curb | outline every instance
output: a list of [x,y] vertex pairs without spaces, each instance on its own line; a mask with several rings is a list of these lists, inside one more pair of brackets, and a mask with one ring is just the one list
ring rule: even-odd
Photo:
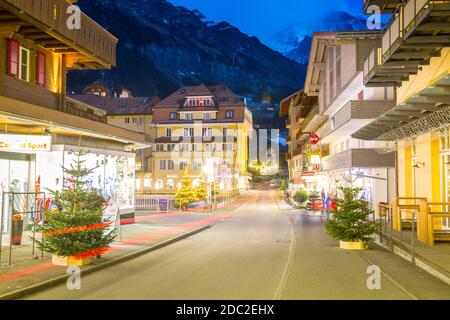
[[393,238],[392,247],[387,246],[379,241],[379,237],[377,236],[374,242],[377,245],[387,250],[413,264],[419,268],[427,272],[436,278],[450,285],[450,273],[443,269],[439,266],[428,260],[415,252],[414,261],[409,249],[402,243],[396,239]]
[[[97,265],[81,270],[81,275],[86,275],[124,262],[138,257],[153,251],[160,249],[199,233],[208,229],[212,226],[211,225],[207,225],[169,239],[145,248]],[[14,300],[29,295],[65,282],[70,276],[69,274],[65,274],[27,287],[10,292],[0,296],[0,300]]]

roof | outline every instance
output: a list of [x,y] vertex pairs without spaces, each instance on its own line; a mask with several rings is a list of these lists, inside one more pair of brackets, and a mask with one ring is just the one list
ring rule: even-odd
[[208,86],[201,84],[197,86],[183,86],[161,101],[154,108],[177,108],[181,107],[184,103],[185,99],[190,96],[214,96],[216,102],[221,106],[245,106],[245,103],[234,93],[225,85],[212,85]]
[[106,111],[108,115],[149,115],[153,113],[153,108],[157,103],[161,101],[159,97],[137,97],[123,98],[107,97],[103,97],[96,95],[88,94],[83,95],[74,95],[70,97],[81,102],[95,107]]

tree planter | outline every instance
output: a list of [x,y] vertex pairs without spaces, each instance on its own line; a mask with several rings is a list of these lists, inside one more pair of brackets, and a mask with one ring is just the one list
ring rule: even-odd
[[23,232],[23,220],[19,220],[21,221],[13,221],[12,224],[11,241],[12,245],[21,245],[22,238]]
[[340,243],[340,247],[341,249],[350,250],[366,250],[368,249],[368,245],[366,242],[360,241],[355,241],[353,242],[343,241],[341,239]]
[[67,267],[68,266],[80,266],[89,265],[91,262],[91,257],[81,257],[71,256],[67,257],[63,256],[58,256],[53,254],[52,257],[52,262],[54,265]]

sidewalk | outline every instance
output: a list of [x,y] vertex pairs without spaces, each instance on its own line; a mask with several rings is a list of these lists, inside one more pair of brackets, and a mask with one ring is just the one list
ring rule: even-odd
[[[119,263],[136,256],[157,249],[163,245],[167,245],[204,230],[211,225],[233,214],[242,204],[239,197],[225,208],[218,209],[214,213],[198,212],[183,212],[161,213],[139,212],[136,216],[136,223],[121,226],[121,235],[106,254],[100,258],[93,258],[91,265],[82,267],[82,273],[95,271],[101,267]],[[51,255],[44,252],[44,257],[40,259],[41,253],[37,248],[36,253],[40,258],[34,259],[31,255],[31,242],[26,241],[23,246],[15,247],[12,252],[12,267],[0,266],[0,298],[13,298],[8,296],[17,291],[27,290],[45,283],[45,286],[50,286],[58,282],[65,281],[67,268],[55,266],[51,263]],[[9,253],[7,247],[3,247],[2,262],[6,260]]]

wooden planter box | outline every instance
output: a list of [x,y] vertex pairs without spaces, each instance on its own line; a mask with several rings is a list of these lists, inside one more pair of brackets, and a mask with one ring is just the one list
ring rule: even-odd
[[85,257],[81,258],[73,256],[66,257],[62,256],[52,255],[52,262],[54,265],[67,267],[68,266],[80,266],[89,265],[91,262],[91,257]]
[[341,249],[350,250],[366,250],[368,249],[368,245],[366,242],[358,241],[354,242],[340,241],[340,247]]

